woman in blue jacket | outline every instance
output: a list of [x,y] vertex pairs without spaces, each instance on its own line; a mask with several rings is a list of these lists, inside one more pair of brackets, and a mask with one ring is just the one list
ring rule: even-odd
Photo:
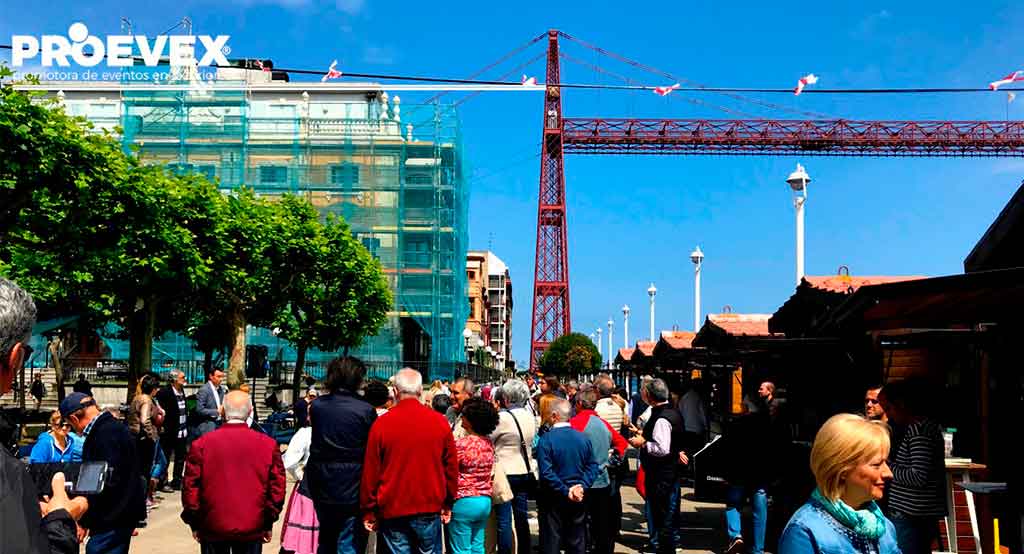
[[817,486],[810,499],[793,515],[783,532],[779,546],[779,554],[900,554],[894,526],[881,512],[876,502],[882,498],[887,481],[893,476],[886,462],[890,447],[889,431],[885,423],[850,414],[839,414],[829,419],[817,433],[811,453],[811,467]]
[[59,411],[55,411],[50,416],[49,425],[50,429],[41,433],[31,451],[29,461],[31,463],[68,462],[80,462],[82,458],[82,440],[70,432],[70,425],[63,422]]

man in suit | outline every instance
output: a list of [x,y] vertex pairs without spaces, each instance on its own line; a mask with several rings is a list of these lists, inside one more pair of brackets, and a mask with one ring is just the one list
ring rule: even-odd
[[173,456],[174,466],[172,479],[165,488],[165,492],[172,490],[180,490],[181,481],[186,450],[187,423],[186,402],[186,396],[184,391],[185,379],[184,373],[179,370],[172,370],[169,374],[169,384],[159,390],[155,398],[165,413],[164,421],[160,437],[160,446],[169,464]]
[[196,411],[197,423],[193,431],[192,440],[196,440],[205,434],[217,428],[222,419],[221,409],[225,393],[221,385],[225,377],[225,373],[220,369],[214,368],[207,373],[207,381],[196,393],[197,406]]
[[128,554],[133,530],[146,518],[146,498],[145,483],[136,450],[137,439],[133,436],[125,424],[106,411],[100,411],[94,399],[81,393],[73,392],[60,403],[60,415],[71,425],[74,430],[85,437],[82,456],[82,462],[101,461],[107,462],[109,470],[103,493],[89,497],[89,511],[81,520],[81,526],[89,531],[90,538],[86,546],[86,554]]
[[183,521],[190,526],[203,554],[258,554],[272,538],[272,528],[283,507],[286,483],[282,458],[276,442],[268,436],[250,429],[246,422],[253,409],[249,396],[241,391],[232,391],[223,399],[224,425],[196,440],[191,447],[182,489]]

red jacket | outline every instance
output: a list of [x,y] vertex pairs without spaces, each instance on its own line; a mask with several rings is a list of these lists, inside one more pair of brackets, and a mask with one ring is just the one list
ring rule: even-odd
[[370,430],[365,457],[360,492],[361,507],[365,514],[374,514],[379,520],[419,514],[432,514],[451,508],[457,493],[459,468],[455,442],[451,429],[443,416],[420,403],[417,399],[404,399],[375,421]]
[[186,463],[182,489],[183,519],[202,540],[257,541],[272,528],[280,513],[284,502],[286,483],[282,458],[276,441],[261,433],[251,430],[243,423],[226,424],[194,441],[191,446]]
[[591,416],[597,418],[604,423],[606,427],[611,433],[611,443],[613,448],[618,452],[620,456],[624,455],[626,448],[629,446],[626,440],[619,432],[612,428],[608,422],[600,418],[594,410],[580,410],[569,422],[571,427],[578,431],[583,432]]

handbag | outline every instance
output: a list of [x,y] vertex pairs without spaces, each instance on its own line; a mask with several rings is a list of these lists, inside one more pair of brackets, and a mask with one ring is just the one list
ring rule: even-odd
[[511,486],[504,471],[499,464],[495,461],[492,471],[492,492],[491,494],[492,506],[504,504],[511,501],[514,496]]
[[527,470],[527,478],[526,489],[528,494],[532,494],[535,489],[537,484],[537,479],[532,469],[527,451],[525,439],[521,427],[513,413],[510,410],[506,409],[502,411],[506,411],[512,418],[518,432],[520,440],[520,452],[526,468]]

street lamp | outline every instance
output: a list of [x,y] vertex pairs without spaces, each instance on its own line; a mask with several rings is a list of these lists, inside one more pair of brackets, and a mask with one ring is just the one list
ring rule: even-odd
[[649,340],[653,343],[655,334],[655,297],[657,290],[653,282],[647,290],[650,298],[650,336]]
[[480,352],[482,352],[485,344],[483,338],[478,336],[476,343],[476,357],[478,358],[477,363],[480,364]]
[[608,361],[607,365],[608,369],[612,368],[613,339],[613,319],[610,317],[607,323],[608,329]]
[[470,353],[471,349],[471,345],[470,340],[472,336],[472,331],[468,327],[464,329],[462,334],[464,338],[464,348],[466,352],[466,357],[467,363],[471,363],[471,357]]
[[804,207],[807,197],[807,186],[811,179],[801,164],[797,164],[796,170],[790,174],[786,181],[791,188],[794,194],[794,204],[796,211],[796,284],[799,285],[804,275]]
[[695,294],[694,317],[694,333],[699,332],[701,324],[701,294],[700,283],[702,263],[705,256],[698,245],[695,250],[691,253],[690,258],[695,267]]
[[489,367],[493,367],[494,352],[491,345],[486,346],[485,351],[487,354],[487,364],[484,364]]
[[624,348],[629,348],[629,319],[630,309],[628,305],[624,305],[622,308],[622,312],[624,317]]

